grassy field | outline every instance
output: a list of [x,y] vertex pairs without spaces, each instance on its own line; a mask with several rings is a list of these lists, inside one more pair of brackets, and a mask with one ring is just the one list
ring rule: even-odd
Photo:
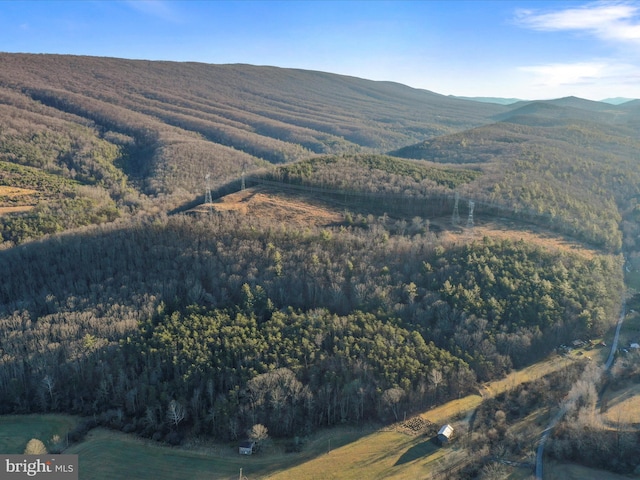
[[[241,468],[247,479],[266,478],[279,480],[301,479],[423,478],[432,472],[441,471],[464,460],[467,452],[455,443],[442,449],[424,435],[408,435],[391,426],[380,430],[372,426],[363,428],[345,427],[321,431],[306,439],[302,453],[287,453],[276,443],[268,451],[249,457],[238,456],[235,444],[207,444],[191,450],[165,447],[133,436],[101,429],[92,430],[83,442],[72,446],[64,453],[79,454],[81,478],[100,480],[128,478],[144,480],[205,479],[237,479]],[[461,432],[469,415],[486,398],[512,388],[520,382],[533,380],[567,364],[572,360],[555,357],[515,373],[505,379],[486,386],[482,395],[472,395],[443,404],[421,414],[422,418],[438,425],[448,422],[460,427]],[[1,417],[0,439],[2,451],[9,453],[21,453],[30,438],[39,438],[46,443],[54,434],[63,435],[74,423],[73,418],[61,416],[18,416],[14,417]]]
[[22,454],[28,441],[33,438],[40,439],[48,448],[51,444],[51,440],[56,434],[63,440],[67,432],[75,426],[77,422],[74,417],[62,415],[20,415],[16,416],[0,416],[0,453],[9,454]]
[[[100,429],[95,429],[89,433],[85,441],[68,449],[65,453],[78,454],[80,478],[96,480],[127,479],[212,479],[237,478],[242,464],[211,455],[172,449],[145,443],[131,436]],[[255,465],[244,465],[246,473],[250,474]]]
[[265,477],[271,479],[283,480],[304,479],[316,480],[331,479],[393,479],[424,478],[431,472],[443,470],[446,466],[460,462],[466,457],[464,451],[456,446],[441,447],[434,443],[432,439],[424,436],[410,436],[394,431],[379,431],[363,437],[340,448],[334,449],[309,461]]
[[606,401],[607,409],[604,415],[605,419],[613,423],[632,424],[636,424],[640,423],[640,385],[633,385],[622,390],[608,391],[606,392],[604,401]]
[[202,445],[197,449],[169,448],[128,435],[101,429],[94,429],[87,436],[85,441],[68,449],[65,453],[79,455],[80,478],[95,480],[134,479],[174,480],[181,479],[237,479],[241,470],[246,479],[269,478],[274,472],[287,471],[299,463],[314,456],[327,455],[328,444],[334,445],[339,448],[355,441],[364,434],[361,430],[339,428],[314,435],[305,447],[304,452],[297,454],[286,454],[276,445],[263,453],[250,456],[238,456],[236,444],[223,445],[219,444]]
[[[611,423],[640,424],[640,385],[632,383],[620,388],[613,390],[609,387],[603,395],[602,402],[606,407],[604,414],[605,419]],[[629,312],[625,320],[623,327],[621,331],[619,344],[621,348],[628,348],[630,343],[636,343],[640,342],[640,314],[637,312]],[[640,359],[640,353],[629,349],[629,353],[621,353],[621,357]]]
[[[454,444],[443,449],[435,445],[425,436],[410,436],[394,431],[378,431],[361,438],[338,449],[334,449],[327,455],[319,456],[285,471],[276,473],[267,477],[278,480],[335,478],[344,479],[379,478],[401,479],[410,478],[428,478],[432,473],[445,471],[448,467],[457,464],[466,458],[468,452]],[[572,362],[572,358],[554,356],[547,360],[513,373],[503,379],[484,386],[480,395],[472,395],[446,403],[421,414],[422,418],[430,421],[438,426],[445,423],[451,423],[461,431],[465,430],[467,415],[477,408],[483,400],[507,391],[524,382],[532,381],[568,365]],[[514,475],[526,475],[522,478],[529,478],[529,472],[514,469]]]
[[603,470],[593,469],[570,463],[564,463],[548,462],[545,466],[544,475],[545,479],[552,480],[628,480],[631,478],[638,478],[638,476],[632,476],[620,475]]

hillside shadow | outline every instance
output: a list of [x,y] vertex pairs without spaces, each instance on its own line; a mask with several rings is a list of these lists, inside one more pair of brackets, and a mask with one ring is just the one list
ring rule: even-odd
[[436,452],[440,447],[436,435],[428,440],[417,444],[407,450],[396,462],[393,466],[398,466],[417,460],[417,459],[426,457]]

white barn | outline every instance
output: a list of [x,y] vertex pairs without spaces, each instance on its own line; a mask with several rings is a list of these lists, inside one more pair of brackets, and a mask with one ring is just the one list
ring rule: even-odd
[[444,424],[440,429],[437,436],[438,440],[441,445],[443,445],[449,442],[453,434],[454,430],[452,426],[448,424]]

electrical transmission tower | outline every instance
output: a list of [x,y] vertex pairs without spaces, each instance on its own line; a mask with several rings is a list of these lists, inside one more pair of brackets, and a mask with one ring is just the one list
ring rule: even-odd
[[210,174],[206,174],[205,178],[206,188],[205,197],[205,201],[204,202],[206,206],[207,204],[211,213],[212,210],[212,205],[211,205],[213,202],[211,193],[210,180]]
[[473,214],[475,204],[474,202],[470,200],[468,204],[469,208],[469,211],[467,223],[467,228],[472,228],[474,227],[474,223]]
[[456,226],[460,224],[460,219],[458,206],[459,202],[459,194],[456,190],[455,195],[455,200],[453,212],[452,217],[452,225]]
[[245,190],[246,187],[245,182],[245,173],[244,168],[241,175],[241,190]]

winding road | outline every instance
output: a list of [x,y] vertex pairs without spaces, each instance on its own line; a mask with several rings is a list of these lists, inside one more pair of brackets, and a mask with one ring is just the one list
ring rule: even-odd
[[[544,431],[539,442],[536,455],[536,469],[535,476],[536,480],[543,480],[543,458],[545,445],[550,434],[558,422],[559,422],[566,412],[566,405],[561,404],[560,409],[553,417]],[[626,304],[623,302],[620,316],[617,323],[613,341],[612,341],[610,353],[606,362],[604,371],[608,371],[612,366],[617,348],[620,332],[626,313]]]

